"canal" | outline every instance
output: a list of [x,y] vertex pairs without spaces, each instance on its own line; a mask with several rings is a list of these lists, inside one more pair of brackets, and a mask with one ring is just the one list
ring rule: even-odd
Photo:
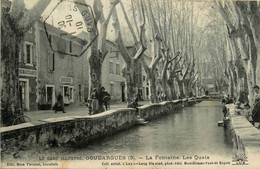
[[[32,152],[27,152],[19,154],[20,158],[16,160],[23,161],[39,161],[43,157],[48,160],[47,158],[56,157],[80,157],[83,163],[87,157],[110,156],[124,156],[126,157],[133,156],[137,158],[149,156],[178,156],[182,159],[185,156],[192,157],[196,156],[204,158],[209,157],[210,160],[215,160],[224,159],[230,161],[232,160],[233,152],[233,146],[231,136],[226,129],[222,127],[218,127],[217,122],[222,119],[223,116],[221,103],[216,101],[204,101],[189,107],[185,107],[178,112],[169,114],[158,119],[150,122],[146,125],[136,126],[128,130],[115,135],[94,142],[83,148],[61,147],[44,150],[31,150]],[[4,157],[7,160],[12,157]]]
[[195,155],[203,156],[205,155],[231,159],[233,152],[233,146],[231,137],[223,127],[218,127],[217,122],[222,119],[223,116],[221,103],[216,101],[205,101],[190,107],[186,107],[176,113],[173,113],[156,120],[152,121],[145,125],[135,127],[129,130],[93,143],[82,149],[63,149],[60,153],[65,155],[80,156],[90,155],[92,156],[107,155],[181,155],[179,156],[188,155],[194,156]]

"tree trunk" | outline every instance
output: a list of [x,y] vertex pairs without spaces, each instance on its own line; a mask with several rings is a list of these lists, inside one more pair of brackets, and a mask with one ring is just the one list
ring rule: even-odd
[[192,90],[189,84],[190,84],[189,81],[189,79],[185,79],[183,80],[184,90],[187,98],[188,96],[189,98],[189,94],[193,91]]
[[167,85],[169,89],[169,100],[173,100],[177,99],[177,97],[174,84],[174,79],[168,79],[167,81]]
[[248,81],[247,79],[248,91],[248,96],[249,104],[251,105],[255,104],[253,102],[253,87],[254,87],[256,83],[255,82],[255,78],[256,74],[254,73],[257,73],[253,70],[253,66],[251,62],[248,62],[247,73],[246,72],[247,76]]
[[1,35],[2,33],[1,40],[1,66],[2,72],[1,70],[2,81],[1,104],[2,113],[1,114],[2,125],[6,125],[10,124],[10,122],[14,120],[14,113],[17,113],[18,110],[20,110],[19,86],[19,45],[23,36],[23,34],[16,29],[17,27],[16,23],[11,19],[9,14],[2,13],[2,24]]
[[89,78],[90,76],[89,83],[89,94],[91,94],[92,89],[95,88],[98,90],[101,88],[102,80],[102,66],[103,60],[101,56],[100,58],[101,52],[100,54],[95,46],[96,44],[97,46],[96,42],[94,42],[93,47],[91,51],[92,52],[91,55],[89,59],[89,65],[90,69],[89,74],[90,72]]
[[150,88],[151,92],[150,90],[151,96],[150,94],[150,99],[152,103],[158,103],[159,101],[157,96],[158,96],[156,88],[157,85],[155,76],[153,75],[155,74],[151,74],[149,75],[148,73],[150,84]]
[[177,81],[179,88],[180,92],[180,96],[181,98],[185,98],[184,89],[183,82],[181,80],[177,80]]
[[234,96],[234,82],[232,76],[232,74],[229,78],[229,94],[232,99]]
[[123,76],[125,79],[126,88],[125,89],[127,95],[126,99],[127,103],[127,107],[129,107],[131,103],[137,96],[137,94],[135,90],[136,86],[135,85],[135,80],[134,78],[135,74],[134,72],[135,68],[134,64],[130,64],[132,65],[125,65],[127,66],[123,68],[122,72]]

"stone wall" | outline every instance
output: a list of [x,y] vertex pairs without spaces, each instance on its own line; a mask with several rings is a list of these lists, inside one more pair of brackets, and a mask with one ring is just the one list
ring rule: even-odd
[[227,106],[229,113],[229,119],[230,121],[228,127],[232,134],[234,147],[236,151],[235,153],[241,156],[241,155],[245,155],[246,156],[248,161],[244,161],[247,163],[253,168],[260,165],[259,158],[260,160],[260,130],[259,130],[255,127],[243,116],[239,115],[235,115],[235,105],[231,104]]
[[165,115],[169,113],[173,113],[177,111],[182,108],[182,104],[184,103],[180,100],[175,100],[177,101],[167,101],[155,104],[149,105],[145,105],[138,108],[140,117],[145,119],[146,120],[150,120],[148,121],[161,117],[159,116]]
[[[15,153],[24,150],[46,148],[65,145],[74,146],[85,146],[90,142],[103,137],[115,134],[123,130],[126,130],[132,127],[137,123],[136,119],[137,117],[136,110],[131,108],[121,108],[123,109],[111,110],[96,115],[88,116],[73,116],[57,118],[53,118],[41,120],[41,124],[26,123],[14,126],[0,128],[1,140],[1,150],[3,155],[6,153]],[[169,101],[156,104],[146,105],[139,107],[138,115],[147,120],[155,119],[163,115],[176,112],[185,105],[191,105],[195,103],[195,100],[182,99],[184,100]]]

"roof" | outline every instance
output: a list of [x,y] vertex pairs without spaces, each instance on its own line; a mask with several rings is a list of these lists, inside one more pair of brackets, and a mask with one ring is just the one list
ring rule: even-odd
[[[41,27],[44,31],[46,30],[48,34],[48,32],[58,35],[62,38],[62,35],[65,39],[69,39],[77,42],[83,45],[84,45],[84,42],[86,42],[82,39],[76,36],[71,35],[67,32],[60,30],[60,29],[53,26],[47,23],[43,24],[45,23],[41,21],[39,23],[40,29]],[[85,34],[83,33],[81,36],[82,36]]]

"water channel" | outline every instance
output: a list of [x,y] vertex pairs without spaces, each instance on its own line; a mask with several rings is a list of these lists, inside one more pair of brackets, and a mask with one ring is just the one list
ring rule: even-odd
[[[29,159],[39,160],[39,156],[57,157],[68,156],[75,157],[80,156],[84,157],[89,156],[107,156],[111,155],[116,156],[132,156],[139,157],[137,156],[156,155],[163,156],[172,155],[181,157],[186,156],[193,156],[197,155],[203,157],[208,156],[211,160],[223,159],[232,160],[233,152],[233,146],[231,136],[226,129],[222,127],[218,127],[217,122],[222,119],[223,116],[221,103],[217,101],[204,101],[190,107],[186,107],[176,113],[174,113],[164,116],[159,119],[152,121],[145,125],[134,127],[128,130],[112,136],[97,141],[88,145],[84,148],[61,147],[45,151],[30,153],[27,154]],[[23,156],[20,160],[24,160]]]
[[221,103],[216,101],[205,101],[190,107],[186,107],[176,113],[173,113],[156,120],[152,121],[145,125],[135,127],[131,129],[118,134],[93,143],[82,149],[64,149],[59,151],[60,155],[83,156],[90,155],[94,156],[103,155],[140,155],[144,154],[147,155],[151,154],[155,155],[192,155],[190,156],[198,155],[202,155],[227,157],[228,159],[232,159],[233,150],[232,152],[233,146],[231,137],[223,127],[218,127],[217,122],[222,119],[223,116]]

